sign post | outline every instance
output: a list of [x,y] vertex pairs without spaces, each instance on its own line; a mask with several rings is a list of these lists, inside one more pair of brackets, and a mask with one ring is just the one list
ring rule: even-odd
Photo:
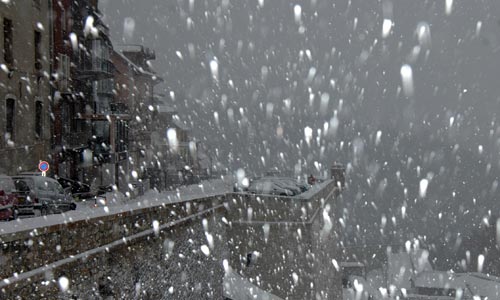
[[50,167],[48,162],[44,161],[40,161],[38,167],[41,172],[42,172],[42,176],[46,176],[46,172],[48,171]]

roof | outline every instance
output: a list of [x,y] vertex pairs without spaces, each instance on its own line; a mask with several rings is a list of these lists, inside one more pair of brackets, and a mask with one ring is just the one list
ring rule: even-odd
[[479,273],[462,273],[440,272],[432,271],[434,272],[424,272],[418,275],[414,284],[418,287],[437,288],[443,288],[448,287],[454,289],[460,288],[469,292],[473,295],[478,295],[482,297],[488,297],[488,299],[499,299],[500,293],[500,278]]
[[123,61],[136,72],[140,71],[139,70],[139,67],[137,66],[126,57],[121,51],[117,51],[115,48],[113,51],[113,53],[117,55],[117,57]]
[[455,288],[459,287],[463,285],[463,281],[459,280],[456,274],[447,272],[441,272],[434,271],[430,272],[424,272],[419,274],[415,281],[415,285],[418,287],[435,288],[443,288],[446,286],[451,288]]
[[363,263],[359,262],[342,262],[340,263],[341,267],[364,267],[365,265]]
[[464,274],[459,274],[460,278],[464,281],[466,286],[474,295],[478,295],[482,297],[487,297],[487,299],[499,299],[500,293],[500,278],[493,276],[489,276],[485,274],[477,273],[466,273]]
[[159,105],[158,108],[158,112],[163,113],[169,113],[174,114],[178,112],[172,107],[167,105]]
[[141,75],[151,77],[154,81],[158,82],[157,83],[165,81],[161,77],[149,70],[145,70],[144,68],[137,65],[133,62],[120,51],[114,50],[114,53],[116,53],[120,59],[121,59],[127,63],[133,70],[135,72]]
[[189,127],[182,122],[177,118],[173,118],[173,126],[185,131],[189,131],[190,130]]

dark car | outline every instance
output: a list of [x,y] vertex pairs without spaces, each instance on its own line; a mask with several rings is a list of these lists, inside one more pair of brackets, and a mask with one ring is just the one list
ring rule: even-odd
[[17,205],[18,207],[18,201],[17,197],[15,193],[15,187],[14,182],[11,177],[4,175],[0,175],[0,220],[9,220],[17,218],[18,214]]
[[91,192],[91,190],[90,185],[74,180],[68,178],[60,177],[56,177],[56,179],[61,185],[65,190],[69,188],[73,197],[79,199],[86,199],[91,198],[95,196],[95,194]]
[[113,184],[108,184],[110,185],[100,185],[97,187],[97,191],[95,193],[92,197],[96,196],[100,196],[105,194],[109,192],[113,192],[115,189]]
[[55,179],[43,176],[18,175],[13,177],[16,187],[20,192],[24,192],[26,195],[26,199],[35,199],[34,204],[36,209],[40,209],[40,213],[43,215],[53,213],[58,213],[76,209],[76,205],[71,194],[66,192],[59,183]]

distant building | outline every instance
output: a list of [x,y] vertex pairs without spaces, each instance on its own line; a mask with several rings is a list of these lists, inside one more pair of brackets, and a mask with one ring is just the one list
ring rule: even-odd
[[228,264],[235,273],[252,283],[256,284],[259,288],[283,299],[314,299],[335,300],[342,299],[342,276],[339,259],[340,255],[339,238],[341,227],[338,223],[335,207],[340,190],[332,179],[321,183],[315,188],[294,197],[237,193],[230,195],[228,201],[226,234],[229,248]]
[[[55,144],[55,150],[58,159],[56,163],[57,169],[59,175],[81,180],[88,178],[98,177],[99,181],[103,181],[99,173],[100,166],[107,160],[106,154],[109,147],[109,131],[105,115],[109,112],[110,100],[112,96],[112,85],[109,84],[113,76],[113,67],[109,59],[109,53],[112,47],[107,28],[101,21],[96,1],[53,1],[55,18],[54,27],[54,58],[58,65],[59,74],[54,97],[58,100],[55,107],[56,124],[54,131],[56,139]],[[65,60],[70,64],[67,68]]]
[[128,150],[130,171],[136,171],[140,179],[145,179],[147,173],[147,169],[158,167],[158,161],[156,152],[152,148],[151,136],[155,129],[155,122],[157,101],[154,96],[154,87],[163,81],[149,66],[148,62],[155,59],[156,55],[154,51],[141,45],[127,45],[115,51],[112,55],[112,59],[117,67],[115,88],[117,97],[117,105],[124,107],[126,106],[130,115],[128,139],[129,146]]
[[51,138],[50,91],[49,83],[51,71],[50,48],[50,1],[0,1],[0,116],[0,168],[0,172],[12,175],[22,171],[35,171],[40,160],[51,160],[50,151]]
[[150,176],[154,178],[160,178],[161,181],[156,183],[154,186],[160,189],[185,183],[192,183],[198,180],[193,177],[200,174],[198,160],[198,143],[189,137],[190,130],[180,119],[176,111],[163,100],[158,99],[158,104],[155,110],[155,117],[153,123],[154,130],[151,134],[151,144],[155,155],[153,159],[157,162],[157,166],[153,166],[147,169]]

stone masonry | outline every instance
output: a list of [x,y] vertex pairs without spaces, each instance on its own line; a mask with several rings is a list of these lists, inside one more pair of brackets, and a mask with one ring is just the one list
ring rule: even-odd
[[[238,194],[229,194],[195,199],[133,210],[29,230],[0,235],[0,275],[0,299],[223,299],[224,265],[230,264],[233,270],[254,284],[284,299],[341,299],[341,277],[332,261],[338,259],[337,230],[333,206],[338,191],[331,180],[299,197],[272,197]],[[255,257],[248,260],[248,253],[259,253]],[[65,279],[69,288],[64,288]]]
[[259,196],[244,194],[234,194],[230,200],[229,216],[230,226],[228,231],[231,265],[241,274],[260,287],[284,299],[341,299],[342,295],[340,273],[335,269],[333,259],[338,260],[339,252],[337,225],[333,207],[335,198],[339,191],[332,180],[322,184],[319,189],[296,197],[281,197]]

